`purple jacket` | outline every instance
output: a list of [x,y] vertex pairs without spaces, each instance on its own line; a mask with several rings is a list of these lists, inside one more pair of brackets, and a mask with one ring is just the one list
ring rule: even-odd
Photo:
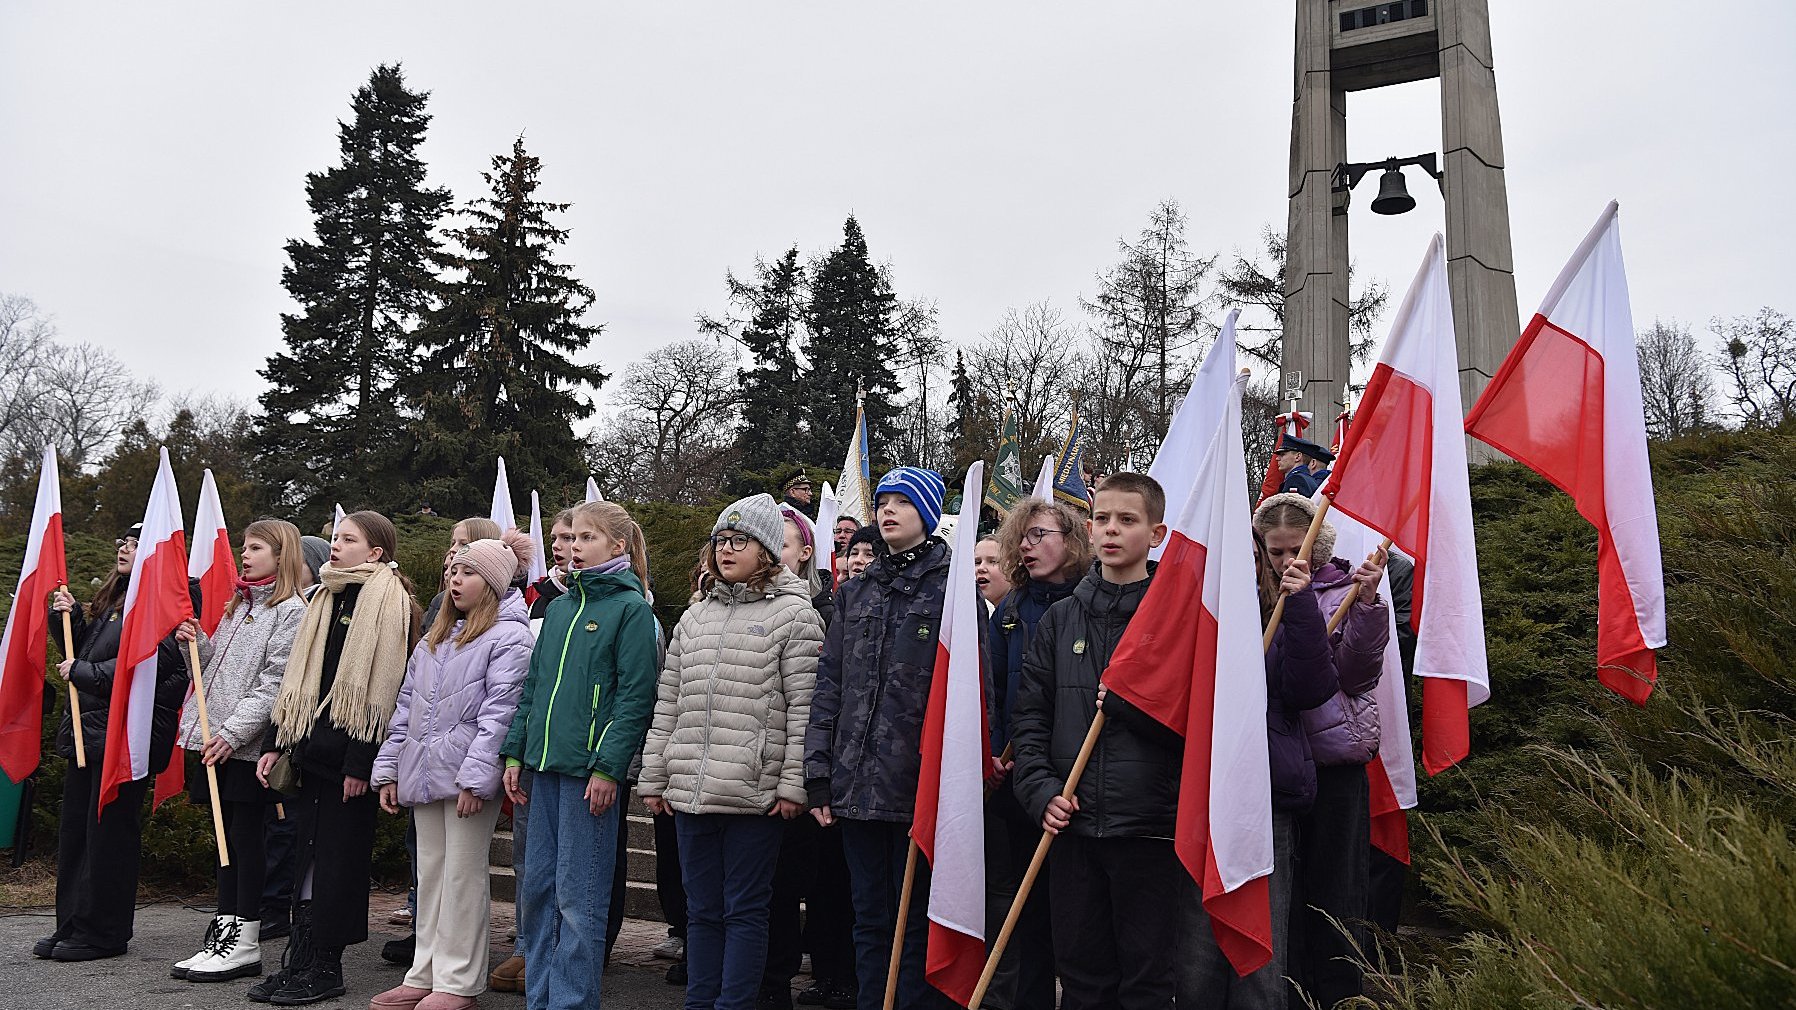
[[1267,680],[1267,714],[1273,807],[1278,810],[1301,811],[1315,801],[1316,775],[1310,742],[1302,727],[1300,713],[1324,704],[1340,688],[1334,656],[1326,638],[1326,627],[1313,588],[1288,597],[1279,628],[1265,657]]
[[[1325,766],[1365,764],[1377,753],[1380,739],[1379,713],[1372,691],[1381,677],[1384,651],[1389,635],[1389,620],[1384,600],[1375,596],[1370,601],[1356,600],[1332,638],[1335,663],[1341,687],[1323,706],[1302,713],[1302,722],[1317,764]],[[1317,593],[1321,613],[1333,617],[1351,588],[1353,563],[1335,557],[1316,572],[1311,583]]]
[[433,650],[427,641],[420,641],[410,660],[387,739],[374,762],[371,785],[397,784],[400,804],[415,806],[455,797],[463,788],[488,801],[498,795],[503,766],[499,752],[517,710],[534,643],[522,594],[512,588],[501,598],[496,626],[463,647],[451,636]]

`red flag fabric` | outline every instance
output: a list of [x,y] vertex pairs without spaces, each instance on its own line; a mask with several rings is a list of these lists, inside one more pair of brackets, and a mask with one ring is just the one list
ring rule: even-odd
[[[202,604],[197,618],[201,629],[208,636],[215,634],[230,596],[236,591],[237,563],[212,471],[208,468],[203,471],[202,483],[193,528],[193,550],[188,560],[188,578],[199,583]],[[185,757],[178,743],[173,745],[170,760],[164,771],[158,775],[153,789],[152,810],[185,791]]]
[[1598,677],[1603,684],[1637,704],[1645,704],[1657,679],[1655,650],[1666,645],[1664,581],[1631,311],[1619,235],[1618,205],[1611,201],[1561,273],[1538,311],[1465,421],[1465,431],[1517,459],[1572,496],[1579,512],[1598,532]]
[[977,514],[983,487],[983,462],[975,462],[968,470],[963,487],[963,512],[956,526],[931,690],[921,738],[922,757],[911,836],[931,868],[925,974],[931,984],[964,1007],[971,1001],[986,959],[984,814],[984,777],[989,751],[978,622],[983,611],[974,579],[973,556],[978,534]]
[[1262,483],[1256,506],[1278,492],[1283,480],[1284,473],[1279,470],[1276,457],[1286,435],[1301,437],[1311,422],[1307,413],[1294,411],[1289,413],[1278,415],[1275,420],[1280,426],[1271,458],[1268,462],[1268,468]]
[[146,508],[125,603],[109,713],[108,731],[101,773],[99,804],[102,808],[117,798],[120,785],[148,775],[159,644],[182,622],[194,616],[188,584],[185,542],[178,493],[166,449],[161,449],[159,469]]
[[1236,374],[1234,341],[1220,339],[1200,368],[1192,390],[1224,406],[1189,486],[1165,489],[1180,506],[1154,578],[1103,676],[1107,689],[1185,737],[1175,828],[1175,848],[1187,871],[1199,885],[1215,941],[1239,975],[1246,975],[1270,962],[1273,950],[1268,878],[1273,869],[1271,779],[1266,721],[1266,681],[1252,547],[1251,516],[1242,482],[1247,466],[1239,424],[1246,377]]
[[[39,765],[49,628],[48,597],[67,581],[57,460],[54,447],[44,448],[38,490],[19,581],[0,641],[0,768],[14,782],[21,781]],[[72,643],[64,643],[65,658],[72,653]]]
[[1413,671],[1423,680],[1423,767],[1435,775],[1469,754],[1469,708],[1487,700],[1490,692],[1462,420],[1456,343],[1443,242],[1437,233],[1404,300],[1344,442],[1342,455],[1320,493],[1331,498],[1335,509],[1388,538],[1415,563],[1410,620],[1418,638]]

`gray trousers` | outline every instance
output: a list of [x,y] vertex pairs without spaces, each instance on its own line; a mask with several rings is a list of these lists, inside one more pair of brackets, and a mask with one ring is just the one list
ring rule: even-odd
[[1195,887],[1187,889],[1180,916],[1177,1004],[1181,1007],[1200,1007],[1206,1010],[1285,1010],[1291,987],[1286,978],[1296,842],[1293,814],[1273,811],[1274,870],[1268,885],[1274,950],[1270,963],[1246,977],[1239,977],[1214,940],[1211,924]]

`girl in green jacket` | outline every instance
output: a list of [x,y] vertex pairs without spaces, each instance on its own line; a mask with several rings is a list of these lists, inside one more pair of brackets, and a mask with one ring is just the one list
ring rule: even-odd
[[[640,528],[619,505],[593,501],[574,508],[568,591],[548,606],[519,705],[501,752],[506,756],[505,788],[512,801],[526,810],[529,839],[519,902],[532,910],[524,921],[524,957],[531,971],[525,999],[528,1009],[597,1008],[619,822],[610,812],[652,715],[658,671],[656,622],[643,590],[647,582],[646,546]],[[520,784],[523,766],[533,771],[528,795]]]

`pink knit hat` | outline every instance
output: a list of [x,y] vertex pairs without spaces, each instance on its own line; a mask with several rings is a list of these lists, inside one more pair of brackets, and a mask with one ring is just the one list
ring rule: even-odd
[[534,546],[529,537],[514,528],[506,531],[501,538],[476,540],[466,545],[455,555],[453,562],[470,566],[490,585],[496,595],[503,596],[517,578],[525,574],[534,552]]

